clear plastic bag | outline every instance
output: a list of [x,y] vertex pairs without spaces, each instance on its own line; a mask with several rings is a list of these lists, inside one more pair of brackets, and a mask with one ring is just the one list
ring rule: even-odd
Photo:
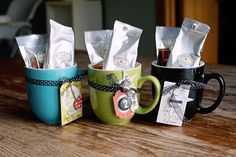
[[43,68],[43,66],[45,62],[45,58],[47,53],[49,36],[48,34],[35,34],[31,35],[21,36],[16,37],[16,40],[20,50],[20,52],[25,63],[25,66],[29,68]]

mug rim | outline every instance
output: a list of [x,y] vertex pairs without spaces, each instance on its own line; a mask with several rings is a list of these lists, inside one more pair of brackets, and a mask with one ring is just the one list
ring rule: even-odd
[[25,69],[33,71],[33,70],[38,71],[48,71],[46,70],[51,71],[49,70],[57,71],[69,69],[77,66],[77,64],[75,61],[74,64],[71,66],[60,68],[47,69],[41,68],[36,68],[26,67],[25,65]]
[[92,63],[88,64],[88,68],[92,70],[101,71],[107,71],[105,72],[114,71],[128,71],[136,69],[141,67],[143,65],[141,63],[137,62],[136,61],[135,66],[134,68],[120,69],[108,70],[102,69],[98,69],[91,67],[94,65],[90,64]]
[[201,61],[200,60],[200,65],[196,67],[176,67],[162,66],[157,64],[157,60],[153,60],[155,61],[152,61],[151,65],[157,67],[165,69],[195,69],[205,66],[205,62]]

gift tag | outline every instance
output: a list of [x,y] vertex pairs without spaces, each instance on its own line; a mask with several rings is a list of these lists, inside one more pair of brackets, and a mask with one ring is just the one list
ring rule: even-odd
[[117,116],[121,119],[125,119],[128,118],[134,114],[134,113],[135,112],[131,111],[132,101],[127,95],[123,93],[119,90],[115,93],[115,94],[113,98],[113,102],[116,115]]
[[128,75],[127,76],[124,70],[122,73],[122,80],[118,81],[119,80],[114,78],[117,78],[111,74],[107,76],[108,80],[114,80],[111,82],[113,86],[114,85],[121,87],[119,88],[121,89],[117,91],[113,97],[114,111],[115,109],[116,116],[117,116],[121,119],[125,119],[130,117],[134,115],[135,112],[138,108],[138,101],[135,90],[136,90],[136,88],[135,86]]
[[168,88],[171,90],[168,92],[166,92],[162,94],[160,105],[156,122],[172,125],[178,126],[182,126],[182,124],[185,119],[184,115],[187,103],[190,101],[194,100],[188,97],[189,93],[190,86],[188,84],[188,89],[185,85],[184,89],[182,86],[178,86],[175,88],[169,88],[176,85],[176,83],[172,82],[165,81],[163,90],[166,90],[164,89]]
[[78,82],[73,82],[71,83],[67,82],[63,83],[61,87],[60,86],[60,91],[61,109],[61,124],[62,126],[82,116],[82,104],[81,85],[81,81],[76,81]]

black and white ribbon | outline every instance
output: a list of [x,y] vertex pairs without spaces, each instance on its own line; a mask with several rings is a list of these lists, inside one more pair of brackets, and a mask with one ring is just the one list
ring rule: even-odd
[[65,82],[81,81],[84,78],[83,75],[81,75],[74,77],[70,78],[64,77],[59,78],[59,80],[55,81],[57,80],[40,80],[31,78],[26,76],[25,79],[27,83],[35,85],[44,86],[60,86]]
[[195,81],[191,80],[183,80],[179,81],[174,85],[167,86],[163,88],[162,93],[162,95],[165,95],[171,91],[175,89],[180,87],[185,88],[189,85],[192,89],[198,90],[202,89],[207,88],[215,92],[216,92],[216,90],[210,86],[205,83]]
[[[108,92],[115,92],[119,90],[121,90],[122,92],[123,88],[123,87],[118,84],[115,84],[112,86],[101,85],[93,82],[89,80],[88,83],[89,86],[97,90]],[[131,89],[135,91],[135,93],[139,93],[141,92],[141,88],[136,88],[138,89]]]
[[[88,85],[93,88],[97,90],[108,92],[115,92],[119,90],[122,90],[120,91],[125,92],[127,89],[127,87],[123,84],[127,83],[128,80],[125,80],[120,83],[115,74],[111,73],[107,75],[106,78],[109,84],[111,84],[111,86],[101,85],[97,83],[93,82],[89,80],[88,81]],[[130,88],[127,90],[132,90],[136,92],[134,93],[139,93],[141,92],[141,88]]]

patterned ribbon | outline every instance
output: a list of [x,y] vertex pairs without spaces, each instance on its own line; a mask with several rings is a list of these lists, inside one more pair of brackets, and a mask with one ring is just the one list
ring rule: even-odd
[[59,78],[59,80],[58,81],[50,80],[40,80],[27,77],[25,77],[26,82],[30,84],[42,86],[60,86],[65,82],[81,81],[84,77],[83,75],[78,75],[78,76],[70,78],[64,77]]
[[[111,86],[107,86],[98,84],[93,82],[89,80],[88,81],[88,85],[93,88],[97,90],[108,92],[115,92],[119,90],[121,90],[122,92],[123,88],[124,87],[120,86],[120,84],[114,84]],[[132,91],[133,89],[136,93],[140,93],[141,92],[141,88],[137,88],[137,89],[132,88]]]
[[[193,89],[198,90],[202,89],[207,88],[215,92],[217,92],[214,88],[210,86],[205,83],[195,81],[191,80],[183,80],[176,82],[176,84],[174,85],[167,86],[163,89],[162,94],[163,95],[167,94],[167,93],[174,89],[181,87],[186,88],[186,86],[190,85],[189,86]],[[188,89],[188,87],[187,88]]]

